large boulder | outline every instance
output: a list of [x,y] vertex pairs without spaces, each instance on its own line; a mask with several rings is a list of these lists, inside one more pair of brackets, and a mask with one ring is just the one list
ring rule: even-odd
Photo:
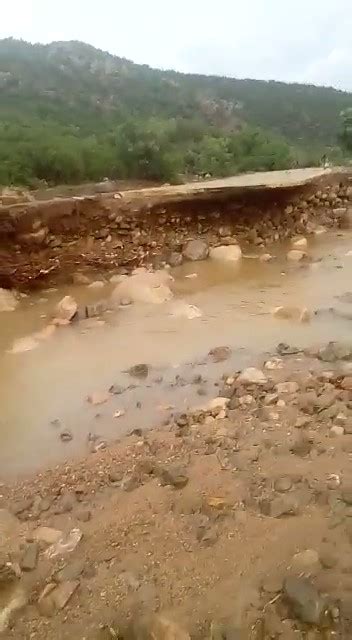
[[77,303],[73,297],[68,295],[63,298],[58,304],[56,308],[56,312],[55,317],[61,320],[70,322],[74,318],[78,311],[78,307]]
[[183,250],[183,255],[185,259],[192,261],[198,261],[203,260],[207,258],[209,254],[209,249],[208,244],[203,240],[199,239],[195,239],[189,241],[186,245]]
[[238,245],[234,244],[235,245],[223,245],[210,249],[209,255],[211,259],[226,262],[237,262],[241,259],[242,255],[241,249]]
[[19,301],[16,296],[12,291],[6,289],[0,288],[0,312],[10,312],[15,310],[19,303]]
[[174,280],[168,271],[159,270],[154,272],[148,272],[144,270],[137,270],[131,276],[124,279],[116,286],[112,294],[112,300],[113,304],[119,304],[124,300],[129,299],[130,301],[143,303],[158,304],[170,301],[173,295],[169,285]]

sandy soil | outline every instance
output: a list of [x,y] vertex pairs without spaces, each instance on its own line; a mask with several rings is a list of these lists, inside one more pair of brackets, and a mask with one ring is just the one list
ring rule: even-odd
[[[125,637],[183,640],[187,638],[275,638],[350,638],[352,631],[351,528],[352,480],[351,467],[352,437],[352,378],[348,376],[349,363],[331,358],[331,350],[319,353],[324,361],[302,354],[271,358],[262,368],[262,382],[244,382],[237,373],[219,382],[217,408],[198,409],[157,430],[134,433],[109,448],[75,464],[62,466],[1,489],[0,516],[0,620],[5,638],[71,640]],[[74,550],[55,554],[49,540],[78,528],[83,535]],[[333,356],[351,357],[352,351],[345,350]],[[5,620],[8,605],[15,610]]]

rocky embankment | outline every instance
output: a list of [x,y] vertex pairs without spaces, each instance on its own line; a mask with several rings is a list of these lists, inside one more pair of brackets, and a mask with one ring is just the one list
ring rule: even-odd
[[[199,377],[199,405],[187,414],[175,414],[163,428],[146,432],[136,430],[124,439],[80,462],[63,465],[12,486],[2,485],[0,508],[0,628],[5,638],[63,639],[152,638],[158,640],[186,640],[190,638],[231,639],[348,639],[352,635],[351,527],[352,483],[351,464],[352,442],[352,344],[332,343],[305,351],[280,343],[275,354],[268,355],[243,371],[230,371],[215,384],[213,400],[202,405],[202,381]],[[221,346],[212,352],[225,362],[230,350]]]
[[189,240],[204,241],[207,247],[221,253],[220,247],[255,245],[265,255],[265,247],[273,242],[296,236],[319,233],[329,227],[349,225],[351,190],[348,173],[330,173],[305,184],[273,187],[239,188],[234,190],[215,188],[200,194],[191,189],[169,194],[167,190],[147,190],[56,199],[49,201],[28,201],[28,196],[19,194],[17,199],[7,193],[0,210],[0,286],[25,288],[71,281],[73,273],[79,271],[85,274],[97,269],[123,273],[128,273],[137,267],[157,268],[166,264],[179,265],[184,260],[197,260],[201,252],[186,250]]

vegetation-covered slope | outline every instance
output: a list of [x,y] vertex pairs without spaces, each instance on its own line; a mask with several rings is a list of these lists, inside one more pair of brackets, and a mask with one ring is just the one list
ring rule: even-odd
[[308,162],[303,150],[314,150],[315,158],[327,147],[336,145],[340,112],[352,105],[352,95],[327,88],[250,80],[242,80],[182,74],[171,71],[158,71],[111,55],[79,42],[61,42],[48,45],[32,45],[26,42],[7,39],[0,42],[0,182],[31,182],[40,178],[54,183],[113,177],[145,177],[171,179],[179,174],[210,173],[216,176],[247,170],[290,167],[297,159]]

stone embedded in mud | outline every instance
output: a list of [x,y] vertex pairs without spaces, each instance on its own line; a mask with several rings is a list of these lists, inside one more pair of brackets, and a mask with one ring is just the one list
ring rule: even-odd
[[19,303],[19,301],[16,296],[15,293],[10,290],[0,288],[0,312],[11,312],[15,310]]
[[36,568],[37,564],[39,551],[39,547],[36,542],[32,542],[27,545],[24,551],[20,564],[21,569],[24,571],[32,571]]
[[111,395],[107,392],[103,392],[97,391],[98,392],[93,392],[87,396],[87,401],[94,406],[100,405],[105,403],[109,400],[110,396]]
[[288,476],[283,476],[278,478],[277,478],[274,483],[274,489],[280,493],[284,493],[288,491],[292,488],[293,484],[292,479]]
[[308,309],[304,307],[304,308],[288,306],[280,306],[273,309],[272,312],[273,316],[278,318],[285,319],[292,319],[301,322],[307,322],[311,319],[311,315]]
[[80,285],[89,285],[91,281],[90,280],[87,276],[82,273],[78,272],[74,274],[73,273],[72,280],[73,284]]
[[177,466],[173,465],[169,465],[168,467],[159,467],[157,470],[157,474],[163,486],[170,485],[177,489],[182,489],[188,484],[189,480],[188,476],[185,474],[184,470]]
[[287,260],[291,261],[292,262],[299,262],[305,259],[307,256],[306,252],[295,249],[291,250],[287,253]]
[[112,294],[111,299],[112,303],[120,305],[122,299],[128,299],[133,302],[152,304],[162,304],[172,299],[173,295],[169,285],[173,282],[173,278],[167,270],[158,270],[154,272],[149,272],[145,270],[135,270],[132,275],[123,279],[115,288]]
[[264,263],[272,261],[274,258],[275,257],[268,253],[263,253],[259,258],[260,262]]
[[133,640],[190,640],[190,636],[189,633],[176,623],[165,616],[160,614],[155,614],[153,615],[143,617],[134,621],[128,631],[126,637],[130,638]]
[[193,261],[198,261],[203,260],[207,258],[209,254],[209,249],[208,244],[203,240],[199,239],[195,239],[189,241],[186,245],[183,250],[183,257],[188,260]]
[[53,544],[59,541],[63,535],[62,531],[55,529],[43,526],[41,526],[34,531],[33,536],[34,540],[48,544]]
[[241,372],[237,380],[245,384],[264,385],[267,383],[267,379],[263,372],[255,367],[250,367]]
[[277,346],[277,353],[282,356],[296,355],[296,354],[300,353],[301,350],[297,347],[290,345],[286,343],[279,343]]
[[61,441],[64,442],[68,442],[72,441],[73,438],[73,434],[72,433],[69,429],[65,429],[65,430],[61,432],[59,436]]
[[352,391],[352,376],[347,376],[342,380],[341,385],[342,389]]
[[56,611],[62,610],[67,604],[79,586],[79,580],[74,580],[70,581],[66,581],[58,585],[54,583],[47,584],[38,600],[38,607],[40,614],[46,617],[50,617],[54,615]]
[[241,248],[237,245],[223,245],[216,247],[212,248],[209,252],[209,256],[211,259],[226,262],[237,262],[241,259],[242,255]]
[[307,549],[303,551],[295,554],[292,560],[291,564],[291,568],[293,572],[299,574],[314,575],[319,571],[321,567],[320,562],[319,555],[317,551],[313,549]]
[[68,295],[63,298],[58,304],[56,308],[56,318],[66,321],[70,321],[74,318],[78,311],[78,307],[77,303],[73,297]]
[[215,363],[217,363],[222,362],[226,360],[231,356],[232,352],[231,348],[227,346],[220,346],[214,348],[210,350],[208,354]]
[[149,368],[147,364],[143,363],[144,364],[139,364],[132,366],[129,370],[128,368],[127,372],[130,376],[138,378],[143,379],[147,377],[149,373]]
[[199,308],[194,305],[189,304],[182,300],[178,300],[170,305],[170,312],[172,316],[177,317],[184,317],[188,319],[193,319],[202,317],[202,312]]
[[334,362],[338,360],[352,360],[352,344],[340,342],[330,342],[318,351],[318,358],[325,362]]
[[301,577],[290,576],[285,579],[283,589],[283,595],[291,610],[294,616],[304,623],[320,626],[326,622],[328,608],[326,600],[319,593],[310,581]]
[[294,238],[292,241],[292,245],[294,248],[299,250],[306,249],[308,245],[308,242],[306,238],[304,237],[300,237],[302,238]]
[[101,281],[94,281],[89,284],[88,283],[88,288],[93,289],[97,289],[104,288],[105,284],[105,282]]
[[299,391],[299,386],[297,382],[293,381],[290,381],[286,382],[278,383],[275,388],[276,388],[278,394],[292,394],[297,393],[298,389]]
[[176,252],[172,252],[168,258],[167,262],[172,268],[180,266],[183,262],[183,257],[181,253]]
[[18,575],[14,567],[11,562],[5,562],[0,559],[0,589],[6,587],[14,582],[18,580]]

